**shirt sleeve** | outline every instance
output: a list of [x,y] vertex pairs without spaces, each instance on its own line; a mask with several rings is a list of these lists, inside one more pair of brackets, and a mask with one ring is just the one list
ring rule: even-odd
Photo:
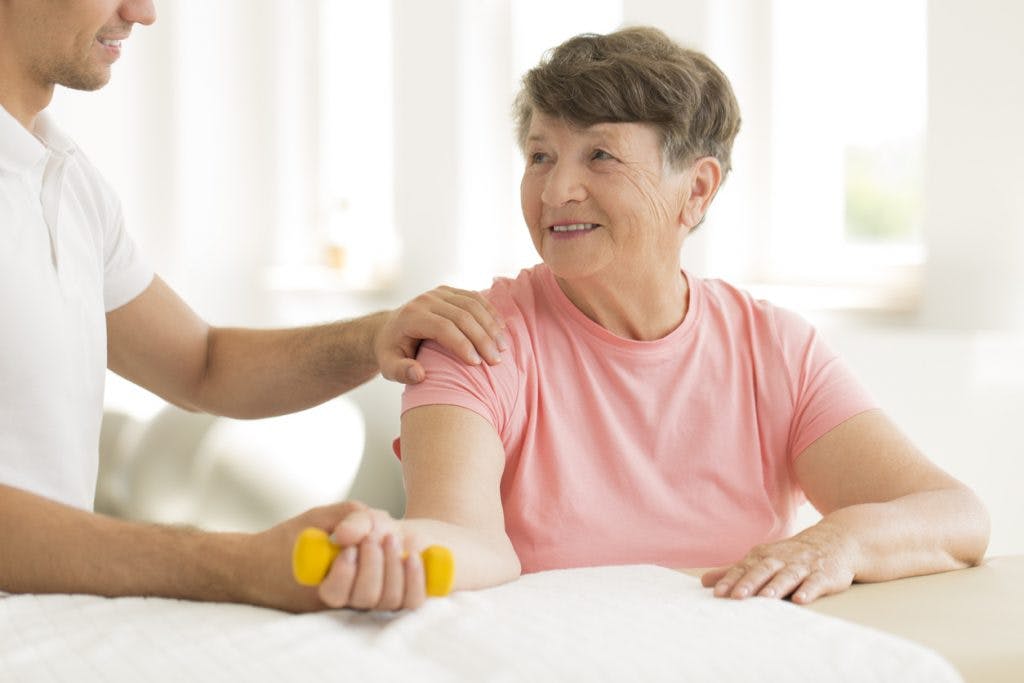
[[87,156],[79,149],[75,155],[75,161],[79,166],[95,203],[96,213],[96,224],[101,231],[97,236],[102,242],[104,310],[109,312],[131,301],[146,289],[154,277],[154,273],[127,231],[121,202],[114,189],[92,164]]
[[856,378],[845,362],[825,342],[818,331],[802,317],[792,312],[776,308],[774,314],[778,341],[789,373],[793,411],[789,437],[789,457],[792,461],[816,440],[846,420],[862,412],[879,407],[875,400]]
[[511,350],[502,353],[502,362],[493,367],[485,363],[474,366],[466,363],[436,343],[429,341],[421,345],[417,358],[426,371],[426,379],[418,384],[407,386],[402,396],[402,412],[426,405],[453,405],[473,411],[489,421],[500,436],[505,432],[517,395],[518,374]]
[[154,273],[148,264],[143,259],[135,243],[126,230],[120,202],[114,199],[112,217],[104,232],[104,306],[107,313],[129,302],[143,292],[152,281]]

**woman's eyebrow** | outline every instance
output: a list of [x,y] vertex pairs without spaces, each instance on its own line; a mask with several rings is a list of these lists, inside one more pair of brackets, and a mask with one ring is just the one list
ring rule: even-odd
[[602,124],[598,123],[585,129],[581,132],[589,139],[610,144],[623,144],[629,138],[622,131],[609,124]]

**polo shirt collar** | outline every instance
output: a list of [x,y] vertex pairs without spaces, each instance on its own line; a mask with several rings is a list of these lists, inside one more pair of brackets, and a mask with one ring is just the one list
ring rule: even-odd
[[36,118],[35,135],[26,130],[6,109],[0,106],[0,165],[15,171],[27,171],[38,165],[48,151],[63,155],[73,154],[75,150],[74,142],[56,126],[47,112],[43,111]]
[[63,132],[56,124],[54,120],[47,111],[43,110],[36,118],[35,133],[52,152],[64,155],[70,155],[75,153],[76,146],[72,139]]

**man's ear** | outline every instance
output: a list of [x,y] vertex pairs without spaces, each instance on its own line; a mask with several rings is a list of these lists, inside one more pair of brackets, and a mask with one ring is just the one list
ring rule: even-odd
[[679,218],[681,224],[692,230],[700,224],[709,208],[722,182],[722,171],[720,163],[713,157],[708,156],[701,158],[694,162],[689,172],[689,194],[684,201]]

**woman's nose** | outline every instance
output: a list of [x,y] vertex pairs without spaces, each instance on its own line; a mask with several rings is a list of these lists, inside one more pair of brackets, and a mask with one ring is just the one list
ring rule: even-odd
[[541,198],[544,203],[550,206],[561,206],[571,202],[580,202],[587,198],[587,192],[579,171],[571,166],[556,163],[549,172],[542,193]]

